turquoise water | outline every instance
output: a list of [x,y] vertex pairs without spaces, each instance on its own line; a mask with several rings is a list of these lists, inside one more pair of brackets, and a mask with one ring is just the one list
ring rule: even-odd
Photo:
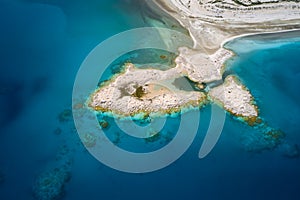
[[103,73],[99,80],[99,84],[103,83],[105,81],[110,79],[113,75],[121,73],[124,69],[124,65],[127,63],[134,63],[135,67],[142,69],[148,68],[150,67],[154,69],[166,70],[171,68],[175,66],[174,58],[175,59],[177,55],[174,53],[159,49],[148,48],[146,49],[142,49],[131,51],[119,57],[108,66]]
[[[227,116],[222,135],[213,151],[203,159],[198,159],[198,152],[208,127],[211,113],[209,106],[201,110],[200,128],[192,145],[182,157],[169,166],[161,170],[146,174],[130,174],[116,171],[100,163],[83,148],[77,134],[70,114],[73,84],[77,71],[87,54],[99,43],[108,37],[133,27],[144,26],[140,15],[136,14],[136,9],[123,1],[0,1],[1,46],[0,103],[0,199],[33,199],[37,183],[45,172],[52,172],[52,179],[57,180],[57,185],[64,184],[64,194],[62,199],[72,200],[125,199],[276,199],[299,199],[300,159],[287,157],[281,148],[259,152],[247,152],[244,148],[244,141],[252,139],[252,135],[257,134],[256,130]],[[231,47],[235,49],[237,55],[228,65],[232,73],[236,73],[253,94],[260,109],[261,115],[270,126],[280,129],[286,133],[285,142],[300,145],[299,124],[300,119],[299,100],[300,42],[290,38],[284,41],[269,40],[268,44],[254,39],[250,41],[237,40]],[[143,151],[156,149],[169,142],[168,137],[161,137],[153,143],[142,140],[138,144],[120,137],[119,146],[133,150],[142,148]],[[167,130],[172,133],[176,131],[180,118],[169,118]],[[116,132],[119,130],[111,123],[108,132]]]
[[273,126],[281,129],[287,132],[287,137],[293,139],[291,140],[299,141],[299,127],[297,123],[299,120],[298,116],[300,109],[299,105],[300,99],[298,88],[300,81],[300,59],[299,55],[300,47],[300,36],[298,31],[294,38],[285,39],[283,35],[270,41],[265,41],[258,38],[251,40],[252,44],[247,48],[249,44],[249,39],[239,40],[228,45],[229,48],[235,49],[237,56],[230,61],[229,60],[230,65],[229,69],[234,71],[240,78],[245,85],[250,89],[256,100],[260,109],[261,115]]

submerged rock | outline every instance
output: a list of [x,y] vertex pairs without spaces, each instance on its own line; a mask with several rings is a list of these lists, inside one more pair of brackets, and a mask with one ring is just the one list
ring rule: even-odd
[[62,111],[58,116],[59,123],[60,122],[67,122],[71,120],[72,120],[72,110],[70,109],[66,109]]
[[85,147],[90,148],[95,146],[96,145],[97,137],[95,134],[91,133],[86,133],[82,136],[80,136],[81,140]]
[[45,172],[40,175],[37,179],[33,187],[33,195],[35,199],[40,200],[55,200],[60,199],[64,196],[65,192],[64,186],[71,178],[71,174],[68,170],[63,167],[61,168],[56,168]]
[[257,130],[259,131],[256,132],[244,134],[242,138],[242,143],[246,151],[255,152],[261,152],[265,150],[272,150],[279,146],[283,141],[283,139],[285,135],[282,131],[270,128],[271,127],[265,127],[263,128]]
[[150,136],[144,139],[146,143],[147,142],[148,143],[155,142],[161,139],[162,135],[161,132],[158,132],[154,130],[151,128],[150,127],[150,131],[149,129],[147,134]]
[[102,119],[102,120],[99,121],[99,126],[100,124],[101,128],[105,128],[103,129],[108,128],[109,124],[107,121]]

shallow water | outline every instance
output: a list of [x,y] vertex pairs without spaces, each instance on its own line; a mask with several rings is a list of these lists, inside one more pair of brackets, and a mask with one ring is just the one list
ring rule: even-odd
[[[300,159],[284,157],[279,149],[257,153],[245,151],[242,142],[244,135],[254,134],[256,130],[227,116],[222,135],[213,151],[203,159],[198,159],[198,152],[208,127],[210,116],[210,105],[202,110],[198,133],[192,145],[180,159],[162,170],[145,174],[130,174],[116,171],[100,163],[82,147],[70,116],[67,111],[59,120],[58,116],[63,110],[71,108],[72,88],[77,71],[87,54],[100,42],[121,31],[143,25],[141,18],[132,11],[121,1],[63,1],[44,2],[38,1],[7,1],[0,2],[1,47],[0,100],[0,199],[33,199],[32,189],[36,179],[42,172],[67,164],[68,169],[71,173],[71,180],[65,184],[65,194],[62,199],[72,200],[91,199],[216,199],[300,199],[300,172],[299,167]],[[238,54],[227,66],[238,75],[244,84],[250,89],[256,100],[263,117],[272,127],[280,129],[286,133],[286,141],[300,145],[300,128],[298,124],[300,116],[299,76],[300,66],[300,43],[295,41],[274,42],[271,46],[262,42],[255,42],[256,48],[244,52],[245,43],[241,40],[231,46]],[[120,146],[131,150],[142,146],[145,141],[135,144],[131,141],[130,146],[121,137]],[[168,128],[175,131],[179,119],[169,119]],[[165,144],[163,139],[162,144],[148,143],[145,150],[152,150]],[[117,132],[117,127],[109,126],[109,132]]]

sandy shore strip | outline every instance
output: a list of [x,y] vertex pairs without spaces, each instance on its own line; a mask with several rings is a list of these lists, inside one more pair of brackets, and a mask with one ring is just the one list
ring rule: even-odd
[[[263,33],[267,33],[284,32],[290,30],[300,30],[300,2],[290,2],[268,3],[261,3],[260,5],[248,6],[244,6],[240,4],[236,4],[235,1],[227,0],[219,1],[219,4],[235,6],[233,10],[229,8],[219,8],[212,12],[204,12],[200,15],[197,14],[208,6],[214,6],[217,4],[210,1],[202,0],[198,1],[194,0],[185,1],[181,0],[150,0],[149,6],[155,4],[170,15],[179,22],[182,26],[188,30],[195,43],[194,48],[205,52],[211,55],[225,44],[228,41],[232,40],[238,37],[243,37],[249,35],[253,35]],[[285,7],[284,5],[288,5],[292,3],[294,5],[293,12],[289,12],[289,6]],[[229,18],[231,13],[237,13],[233,19]],[[280,9],[276,8],[277,3],[283,6]],[[249,15],[249,18],[245,18],[242,13]],[[230,12],[224,14],[223,10],[230,11]],[[216,14],[221,12],[222,17]],[[273,14],[275,9],[278,14]],[[252,6],[256,10],[251,10]]]

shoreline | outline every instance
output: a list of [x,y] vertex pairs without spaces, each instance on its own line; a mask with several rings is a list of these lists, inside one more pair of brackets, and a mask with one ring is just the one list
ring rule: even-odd
[[[204,107],[215,104],[224,110],[233,118],[253,128],[257,131],[258,140],[251,142],[260,144],[259,146],[250,148],[259,151],[269,149],[274,149],[282,143],[285,133],[277,129],[271,127],[260,114],[260,108],[250,90],[242,83],[237,75],[231,74],[226,75],[227,61],[236,55],[234,50],[226,47],[227,44],[236,40],[249,37],[264,39],[278,37],[280,40],[284,34],[289,37],[295,33],[300,32],[300,28],[290,29],[274,29],[274,27],[252,32],[243,28],[236,31],[233,30],[228,34],[219,27],[204,24],[204,32],[194,37],[195,31],[188,24],[178,21],[189,32],[190,36],[194,41],[194,47],[183,46],[178,48],[178,55],[174,61],[176,66],[165,71],[150,68],[138,69],[134,67],[134,63],[127,63],[124,74],[115,74],[114,79],[108,80],[107,84],[98,88],[94,93],[90,95],[88,107],[92,110],[101,115],[116,118],[119,120],[143,120],[149,122],[154,118],[161,117],[175,117],[191,110],[200,110]],[[176,85],[176,79],[184,77],[194,84],[195,88],[191,91],[182,89],[182,84]],[[170,38],[165,35],[161,35],[162,39],[169,43]],[[204,47],[200,49],[199,44],[204,45]],[[221,37],[214,40],[214,37]],[[163,24],[167,26],[168,22]],[[153,21],[154,26],[157,24]]]
[[206,102],[206,94],[199,91],[189,91],[182,90],[176,87],[175,82],[176,79],[182,77],[181,69],[177,67],[165,71],[154,69],[139,69],[130,63],[127,64],[123,73],[116,74],[114,79],[110,79],[106,84],[101,85],[92,93],[87,102],[87,107],[91,108],[95,111],[109,114],[110,112],[116,117],[127,117],[140,118],[140,116],[148,116],[153,117],[158,116],[162,116],[166,114],[172,114],[180,112],[189,108],[190,107],[202,107]]
[[[244,37],[269,34],[273,34],[289,32],[300,31],[300,14],[294,13],[285,18],[283,18],[270,20],[264,12],[276,18],[276,15],[272,14],[273,9],[268,3],[266,10],[259,11],[255,11],[258,16],[253,15],[253,20],[251,23],[244,21],[245,19],[240,18],[239,21],[229,22],[228,23],[227,18],[219,18],[215,16],[207,16],[214,21],[209,22],[205,20],[205,14],[201,17],[197,15],[198,9],[191,9],[194,6],[201,10],[206,4],[210,5],[210,3],[206,3],[200,6],[192,0],[188,1],[189,8],[185,7],[183,3],[180,5],[175,5],[179,0],[168,0],[164,1],[160,0],[150,0],[151,3],[146,3],[153,9],[160,8],[164,12],[171,16],[175,20],[184,28],[187,30],[194,43],[194,49],[205,50],[208,54],[212,54],[227,43],[235,39]],[[196,14],[185,14],[189,11],[193,10]],[[289,8],[279,10],[281,14]],[[236,9],[245,9],[241,5],[240,7],[236,7]],[[226,6],[230,0],[224,0]],[[279,2],[280,5],[286,5],[282,2]],[[259,18],[261,18],[260,22],[255,21]],[[300,13],[300,8],[295,10]],[[275,7],[276,7],[276,3],[272,3]],[[223,17],[228,17],[225,13]],[[251,15],[251,9],[248,14]],[[211,4],[213,7],[216,4]],[[156,8],[152,6],[154,4]],[[277,12],[277,8],[274,8]]]
[[[224,65],[222,69],[224,73],[227,67],[228,69],[227,62],[231,59],[233,59],[236,55],[236,51],[233,49],[227,47],[227,45],[236,41],[237,40],[244,40],[248,38],[252,39],[254,41],[255,39],[256,41],[258,37],[265,36],[273,36],[272,42],[280,39],[278,38],[286,33],[290,34],[297,32],[299,32],[299,34],[297,36],[293,37],[287,36],[289,37],[285,37],[285,39],[288,38],[298,38],[299,36],[299,40],[300,42],[300,28],[298,29],[288,30],[284,30],[272,32],[251,33],[250,33],[233,36],[227,39],[223,42],[221,44],[221,48],[223,48],[231,52],[232,52],[232,56],[224,61],[223,64]],[[273,37],[276,35],[277,35],[278,39]],[[262,39],[261,37],[260,39]]]
[[[226,44],[240,38],[253,37],[266,37],[274,34],[281,35],[284,33],[293,33],[300,30],[300,24],[295,28],[290,28],[295,19],[284,21],[284,24],[280,24],[276,18],[268,23],[262,19],[262,24],[258,24],[258,28],[254,30],[253,29],[257,23],[247,24],[246,25],[237,23],[226,24],[226,19],[213,23],[208,23],[202,19],[184,15],[180,10],[183,5],[176,8],[176,4],[172,5],[175,0],[149,0],[145,8],[154,9],[150,12],[154,12],[162,13],[161,21],[167,20],[165,27],[176,29],[177,27],[170,27],[170,20],[169,16],[178,22],[189,34],[194,43],[193,47],[186,47],[185,44],[177,49],[179,54],[174,61],[176,65],[175,67],[165,71],[150,69],[135,69],[134,64],[130,64],[124,74],[117,74],[115,79],[111,79],[108,85],[99,88],[92,94],[89,106],[96,111],[106,112],[111,111],[126,116],[144,113],[148,115],[152,113],[158,113],[169,114],[174,111],[178,112],[188,105],[200,107],[204,104],[207,95],[213,96],[211,103],[219,102],[220,106],[233,115],[248,118],[251,120],[259,117],[259,108],[256,107],[254,99],[247,87],[240,83],[238,77],[232,76],[223,80],[223,76],[226,68],[226,62],[236,54],[233,49],[226,48]],[[166,81],[175,83],[175,79],[181,77],[186,77],[204,91],[195,91],[189,92],[164,85]],[[200,3],[192,0],[185,3],[194,5],[198,10],[194,10],[196,14],[206,6]],[[168,35],[160,35],[166,42],[170,42]],[[221,80],[221,84],[211,87],[211,83],[220,82]],[[161,26],[154,21],[150,21],[150,24]],[[228,27],[224,28],[220,22],[224,22]],[[261,16],[253,16],[256,20]],[[300,20],[300,16],[297,16],[296,20]],[[202,5],[197,7],[197,2]],[[228,3],[229,0],[223,0]],[[268,14],[270,10],[266,9]],[[237,20],[243,21],[243,18]],[[251,27],[248,30],[246,26]]]
[[[300,39],[300,28],[296,28],[298,29],[285,30],[273,31],[274,32],[269,31],[258,33],[249,33],[233,36],[227,39],[223,42],[221,43],[221,47],[225,48],[224,47],[229,43],[232,42],[237,39],[246,39],[248,37],[253,37],[254,39],[260,36],[264,36],[271,35],[269,36],[277,35],[278,33],[278,37],[281,36],[286,33],[290,33],[299,32],[299,35],[296,37],[299,37]],[[297,38],[295,37],[288,37],[291,38]],[[272,39],[275,40],[277,39]]]

